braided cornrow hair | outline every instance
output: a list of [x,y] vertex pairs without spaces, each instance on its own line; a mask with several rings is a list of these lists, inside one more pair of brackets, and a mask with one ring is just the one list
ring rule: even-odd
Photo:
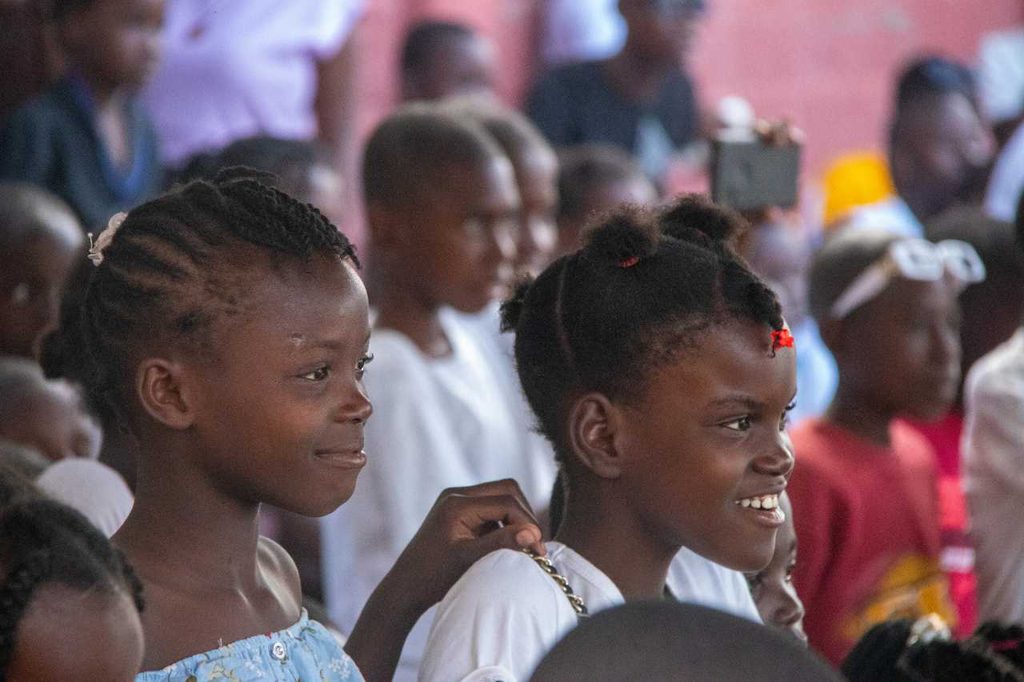
[[659,213],[627,207],[609,217],[591,233],[585,247],[552,263],[534,282],[524,282],[502,308],[504,330],[516,332],[515,352],[519,376],[528,401],[538,418],[540,431],[550,439],[560,460],[565,461],[568,450],[563,427],[573,396],[594,390],[614,399],[637,397],[654,369],[694,342],[696,333],[735,318],[764,324],[767,332],[784,328],[781,310],[774,293],[757,278],[733,250],[730,242],[745,225],[740,217],[697,196],[687,196]]
[[0,515],[0,656],[0,682],[6,679],[6,670],[15,649],[19,623],[38,589],[47,584],[58,584],[78,590],[115,594],[120,590],[131,597],[140,613],[144,606],[141,583],[118,550],[79,513],[57,502],[44,499],[30,499],[13,504]]
[[351,243],[318,209],[262,182],[268,175],[242,168],[228,168],[209,181],[196,180],[130,211],[102,253],[102,261],[93,273],[82,305],[82,333],[90,357],[89,370],[83,379],[97,406],[111,410],[125,425],[124,410],[133,364],[142,346],[151,341],[178,342],[201,348],[209,343],[210,326],[217,317],[235,315],[244,309],[245,285],[266,268],[276,268],[289,259],[306,261],[318,254],[348,259],[359,266]]

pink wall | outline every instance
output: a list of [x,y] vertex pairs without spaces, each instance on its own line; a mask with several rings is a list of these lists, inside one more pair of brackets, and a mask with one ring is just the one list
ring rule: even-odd
[[[969,61],[975,53],[980,34],[1024,21],[1024,3],[1020,0],[709,0],[710,12],[700,31],[691,66],[701,86],[702,98],[709,103],[726,94],[743,94],[763,116],[789,117],[807,132],[806,167],[815,174],[836,154],[855,149],[882,148],[892,76],[903,59],[925,51],[936,51]],[[364,62],[359,83],[361,127],[368,130],[393,105],[395,88],[394,66],[400,40],[409,22],[423,16],[454,18],[470,23],[497,41],[504,69],[498,86],[508,100],[516,103],[529,82],[536,11],[544,0],[372,0],[360,34]]]

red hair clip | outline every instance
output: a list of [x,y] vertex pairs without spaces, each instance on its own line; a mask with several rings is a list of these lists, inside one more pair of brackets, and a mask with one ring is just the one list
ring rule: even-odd
[[618,266],[623,269],[632,267],[639,263],[640,257],[634,255],[621,260],[618,262]]
[[787,328],[784,328],[779,330],[774,330],[771,332],[772,346],[773,353],[781,348],[794,348],[794,338]]

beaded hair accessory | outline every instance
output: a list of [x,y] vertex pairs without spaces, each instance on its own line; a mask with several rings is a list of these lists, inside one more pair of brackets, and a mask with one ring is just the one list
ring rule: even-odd
[[578,618],[589,617],[589,612],[582,598],[573,591],[568,582],[568,580],[557,571],[551,561],[545,557],[539,555],[527,548],[522,548],[522,551],[526,554],[547,574],[552,578],[566,597]]
[[87,256],[94,265],[98,267],[103,261],[103,252],[111,243],[116,233],[119,229],[127,216],[127,212],[120,212],[113,215],[109,220],[106,228],[94,239],[92,232],[88,233],[89,244],[89,248]]
[[774,330],[771,332],[772,348],[772,353],[774,353],[781,348],[794,348],[794,338],[788,328],[784,328],[779,330]]
[[625,269],[631,268],[640,262],[640,257],[634,255],[621,260],[617,263],[618,267]]

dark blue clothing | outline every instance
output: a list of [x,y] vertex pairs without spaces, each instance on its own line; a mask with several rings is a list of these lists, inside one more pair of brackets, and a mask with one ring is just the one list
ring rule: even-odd
[[527,101],[526,112],[554,146],[570,146],[586,143],[604,143],[619,147],[634,155],[641,154],[639,135],[642,120],[655,121],[660,124],[673,148],[678,150],[694,140],[698,133],[699,119],[693,86],[689,78],[679,70],[674,70],[665,76],[659,93],[651,102],[639,103],[627,99],[612,87],[605,74],[602,61],[590,61],[556,68],[541,78],[536,84]]
[[154,133],[143,110],[132,100],[125,106],[132,159],[126,168],[118,167],[111,159],[96,130],[93,102],[86,87],[78,80],[69,78],[58,82],[47,91],[13,111],[0,135],[0,179],[24,181],[44,187],[64,199],[78,215],[87,231],[102,229],[113,214],[130,208],[150,198],[161,189],[162,174],[160,170]]

